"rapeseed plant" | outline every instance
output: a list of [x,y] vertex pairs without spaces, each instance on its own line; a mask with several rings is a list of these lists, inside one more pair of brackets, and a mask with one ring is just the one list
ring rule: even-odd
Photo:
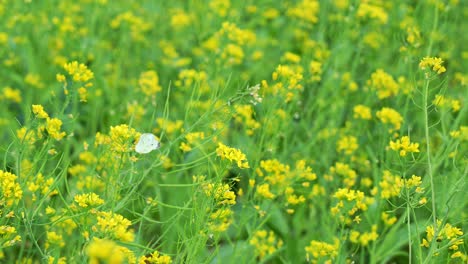
[[[211,0],[204,3],[193,1],[130,1],[117,3],[105,0],[49,1],[0,1],[0,143],[0,263],[442,263],[465,263],[467,259],[465,193],[467,169],[466,76],[466,7],[462,1],[330,1],[302,0],[288,2]],[[156,133],[160,149],[141,152],[141,138]]]

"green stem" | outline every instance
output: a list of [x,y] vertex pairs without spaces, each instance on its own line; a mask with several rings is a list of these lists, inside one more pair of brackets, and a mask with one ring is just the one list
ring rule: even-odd
[[406,190],[407,208],[406,216],[407,214],[407,221],[408,239],[408,244],[409,242],[408,251],[408,263],[411,264],[412,262],[412,249],[411,230],[411,219],[410,204],[410,200],[409,189],[408,189],[406,184],[405,183],[404,187]]
[[424,109],[425,131],[426,148],[427,158],[427,168],[430,179],[431,191],[432,205],[433,215],[432,213],[433,218],[433,222],[435,230],[436,230],[437,224],[436,219],[437,219],[436,215],[435,192],[435,191],[432,168],[431,155],[430,139],[429,128],[428,106],[429,86],[430,80],[427,80],[425,85],[424,92],[424,105],[423,109]]
[[[425,127],[425,139],[426,143],[427,163],[427,168],[430,180],[431,193],[432,215],[433,224],[434,230],[434,238],[437,238],[438,234],[437,222],[436,209],[435,190],[433,176],[433,171],[431,159],[431,153],[429,131],[428,103],[430,79],[426,79],[423,94],[424,98],[423,103]],[[434,5],[433,26],[431,30],[432,35],[436,30],[438,25],[439,11],[437,5]],[[429,38],[429,42],[426,54],[427,56],[431,56],[434,39],[432,36]],[[432,252],[436,239],[433,239],[430,248],[429,253],[424,262],[427,263],[432,256]]]
[[437,6],[435,3],[434,7],[433,26],[431,30],[431,35],[429,38],[429,42],[428,47],[426,53],[427,56],[431,56],[433,44],[434,42],[434,38],[432,35],[436,30],[438,25],[439,11]]
[[[425,134],[426,147],[427,165],[427,172],[429,176],[430,180],[431,193],[432,215],[433,224],[434,232],[434,238],[436,238],[438,235],[436,208],[435,187],[433,177],[433,173],[431,157],[430,135],[429,132],[428,101],[430,80],[426,80],[424,89],[423,110],[424,108]],[[436,241],[436,239],[433,239],[430,247],[429,254],[426,258],[425,263],[426,263],[432,254],[432,250],[434,245],[434,241]]]

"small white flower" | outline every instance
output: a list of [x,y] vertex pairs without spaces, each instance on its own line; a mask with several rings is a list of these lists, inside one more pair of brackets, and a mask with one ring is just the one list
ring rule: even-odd
[[255,105],[262,102],[262,98],[259,96],[258,92],[260,89],[260,84],[258,84],[254,86],[248,88],[248,90],[250,94],[253,98],[253,100],[249,101],[254,105]]

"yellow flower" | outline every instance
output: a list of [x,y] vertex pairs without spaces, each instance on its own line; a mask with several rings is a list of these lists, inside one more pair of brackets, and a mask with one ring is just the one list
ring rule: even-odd
[[403,118],[395,109],[385,107],[376,113],[376,115],[384,124],[389,123],[393,125],[393,129],[390,129],[390,131],[395,130],[399,130],[403,121]]
[[220,208],[222,209],[217,209],[212,213],[210,214],[209,218],[210,218],[208,223],[207,224],[208,230],[211,232],[217,233],[226,231],[233,221],[232,217],[233,213],[232,209],[226,208]]
[[371,78],[367,81],[367,85],[372,89],[376,91],[379,99],[383,99],[392,96],[397,95],[399,91],[399,86],[392,76],[388,74],[381,69],[378,69],[376,72],[372,73]]
[[246,132],[246,134],[250,136],[254,134],[254,131],[261,127],[259,122],[258,122],[253,118],[254,114],[254,110],[252,106],[253,105],[236,105],[235,108],[236,112],[234,115],[234,119],[237,124],[245,126]]
[[144,264],[142,263],[149,264],[171,264],[172,262],[172,260],[170,256],[160,254],[158,251],[154,251],[154,252],[146,256],[144,256],[140,257],[138,263]]
[[120,241],[127,242],[132,242],[135,236],[133,230],[127,230],[131,225],[131,221],[123,217],[122,215],[111,212],[99,212],[97,219],[97,224],[92,228],[110,238],[116,239]]
[[281,60],[287,62],[295,63],[299,63],[301,59],[300,55],[298,55],[294,53],[290,52],[286,52],[283,56]]
[[441,58],[435,57],[424,57],[420,62],[419,64],[419,68],[423,70],[426,70],[427,68],[431,69],[438,74],[444,73],[446,70],[446,68],[441,64],[443,64],[443,60]]
[[50,247],[52,245],[56,245],[60,247],[64,247],[65,245],[65,243],[63,239],[63,236],[54,231],[49,231],[51,232],[47,232],[47,240],[45,246],[46,249]]
[[214,198],[216,205],[233,205],[237,202],[235,201],[236,197],[235,192],[231,191],[229,185],[225,184],[221,185],[217,185],[217,186],[211,183],[206,184],[202,185],[202,187],[206,195]]
[[382,179],[379,183],[379,185],[381,189],[381,197],[384,199],[388,199],[392,197],[395,197],[399,195],[402,187],[403,187],[403,181],[399,175],[395,175],[391,174],[391,172],[387,170],[386,169],[383,173]]
[[159,84],[159,78],[157,72],[153,70],[149,70],[151,71],[142,72],[140,75],[139,81],[138,81],[140,89],[146,96],[154,96],[163,89],[161,87]]
[[23,191],[22,191],[21,187],[17,181],[18,177],[14,174],[0,170],[0,193],[2,194],[0,197],[0,204],[6,205],[8,207],[12,206],[13,204],[17,204],[21,199],[23,195]]
[[318,15],[320,7],[319,2],[320,1],[312,0],[302,0],[302,1],[295,5],[289,8],[287,14],[290,17],[292,17],[297,19],[306,24],[310,24],[310,25],[314,24],[318,22]]
[[221,143],[218,143],[218,147],[216,150],[217,155],[223,159],[227,159],[230,161],[234,161],[236,162],[238,167],[241,169],[249,168],[249,165],[246,156],[239,149],[231,148]]
[[311,61],[309,65],[309,71],[311,75],[311,80],[314,82],[318,82],[321,80],[322,70],[322,63],[317,61]]
[[337,151],[339,152],[343,151],[346,155],[351,155],[357,148],[358,150],[358,145],[357,138],[353,136],[344,136],[340,138],[340,139],[337,143]]
[[5,87],[3,90],[3,95],[0,95],[0,99],[4,98],[13,102],[19,103],[22,101],[21,94],[20,90],[11,88],[12,87]]
[[89,206],[96,206],[104,204],[104,200],[99,197],[100,196],[94,193],[86,193],[88,194],[75,195],[74,200],[79,206],[85,208]]
[[368,2],[362,2],[359,6],[357,12],[357,16],[360,18],[368,18],[373,19],[380,23],[381,24],[386,24],[388,20],[388,15],[383,8],[377,5],[366,3]]
[[333,244],[328,243],[314,240],[311,241],[309,246],[305,247],[305,249],[307,253],[312,255],[313,258],[317,259],[326,257],[329,259],[327,260],[332,260],[338,255],[338,251],[340,243],[339,239],[335,238]]
[[[8,225],[0,225],[0,240],[2,243],[2,249],[6,247],[9,247],[21,242],[21,236],[17,234],[17,232],[16,228]],[[0,252],[0,256],[1,258],[1,254]]]
[[255,249],[256,255],[258,255],[260,259],[264,259],[265,257],[274,253],[280,248],[281,248],[283,244],[282,240],[276,238],[275,234],[271,231],[267,232],[266,230],[259,230],[254,233],[252,238],[249,240],[249,244],[253,246]]
[[67,63],[62,66],[66,70],[68,74],[72,76],[73,80],[79,82],[86,82],[90,80],[94,77],[94,75],[92,71],[88,69],[86,65],[82,63],[79,64],[77,61],[72,61],[74,62]]
[[109,134],[109,143],[111,147],[111,150],[119,153],[132,152],[134,147],[133,140],[139,136],[139,133],[133,128],[131,128],[126,124],[115,126],[111,126]]
[[37,118],[46,119],[49,117],[48,113],[46,112],[45,111],[42,105],[32,105],[32,110],[34,114],[35,114]]
[[258,185],[256,191],[258,195],[267,199],[271,199],[275,198],[275,195],[272,193],[271,193],[269,184],[265,183],[265,184]]
[[58,141],[62,139],[66,134],[65,132],[61,132],[62,121],[60,119],[54,118],[47,118],[46,123],[46,129],[47,131],[50,136]]
[[390,141],[389,145],[390,149],[394,150],[395,151],[400,151],[400,156],[406,156],[408,152],[409,153],[415,153],[419,152],[419,144],[417,143],[412,143],[410,142],[410,138],[408,136],[404,136],[400,138],[402,139],[398,139],[395,141]]
[[117,264],[124,263],[125,255],[120,246],[116,243],[110,240],[94,238],[87,248],[87,254],[90,259],[90,264],[109,263]]
[[395,222],[396,224],[397,218],[395,216],[391,217],[386,212],[382,212],[381,217],[382,221],[384,222],[386,226],[390,226],[394,224]]
[[356,105],[353,109],[354,115],[352,116],[356,119],[360,119],[369,120],[372,118],[371,110],[369,107],[362,105]]

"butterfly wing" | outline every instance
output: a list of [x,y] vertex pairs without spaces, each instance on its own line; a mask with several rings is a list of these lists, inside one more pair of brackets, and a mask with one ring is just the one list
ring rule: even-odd
[[138,142],[135,147],[135,150],[137,153],[144,154],[148,153],[155,149],[159,148],[159,142],[156,137],[156,136],[150,133],[144,133],[143,135],[142,133]]

